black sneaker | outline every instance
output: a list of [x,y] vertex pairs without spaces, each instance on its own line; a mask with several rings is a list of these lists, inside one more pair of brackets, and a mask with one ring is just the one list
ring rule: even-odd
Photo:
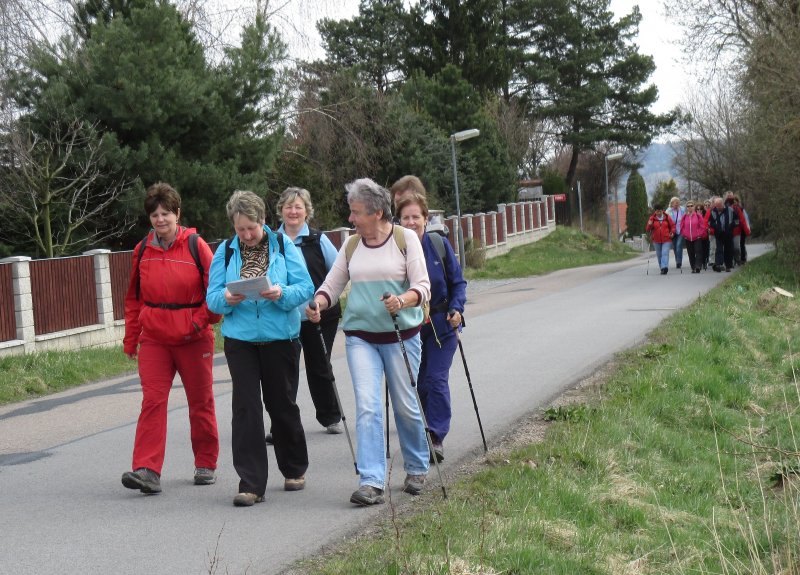
[[133,489],[137,489],[146,494],[156,494],[162,491],[160,484],[160,476],[155,472],[147,468],[140,468],[133,471],[123,473],[122,478],[122,483],[126,488]]
[[216,480],[215,473],[215,469],[205,468],[195,468],[194,475],[194,485],[209,485],[214,484]]
[[384,503],[383,490],[374,487],[369,485],[363,485],[350,496],[350,502],[362,506],[367,506]]

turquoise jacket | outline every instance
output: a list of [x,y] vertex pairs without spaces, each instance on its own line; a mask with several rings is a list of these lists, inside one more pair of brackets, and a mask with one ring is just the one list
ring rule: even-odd
[[226,242],[222,242],[216,250],[210,268],[206,300],[209,310],[224,316],[221,331],[223,336],[250,342],[276,341],[298,338],[301,320],[299,306],[312,298],[314,291],[312,280],[306,268],[302,254],[288,238],[282,235],[284,255],[279,254],[278,235],[265,226],[263,227],[269,239],[269,260],[267,275],[273,285],[279,285],[282,289],[282,297],[274,302],[264,299],[246,300],[235,306],[229,306],[224,297],[227,282],[240,279],[241,257],[239,238],[235,237],[229,242],[233,252],[226,270],[225,263]]

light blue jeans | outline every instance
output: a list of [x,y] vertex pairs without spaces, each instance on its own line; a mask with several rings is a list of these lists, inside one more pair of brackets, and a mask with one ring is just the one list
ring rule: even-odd
[[675,256],[676,265],[681,267],[682,263],[682,259],[685,241],[684,237],[676,232],[676,233],[672,240],[672,246]]
[[658,263],[660,269],[669,268],[669,261],[670,249],[673,247],[671,242],[662,243],[654,242],[654,246]]
[[[383,377],[386,376],[406,474],[417,475],[427,474],[430,456],[422,418],[415,391],[411,386],[408,373],[399,343],[387,344],[373,344],[354,336],[346,336],[345,341],[347,358],[355,395],[356,409],[357,463],[361,485],[368,485],[384,490],[387,467],[385,452],[383,401]],[[421,355],[421,338],[417,335],[404,341],[415,382],[418,373]]]

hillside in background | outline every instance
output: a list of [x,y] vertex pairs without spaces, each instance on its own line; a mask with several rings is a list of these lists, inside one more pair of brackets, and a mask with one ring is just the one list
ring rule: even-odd
[[[640,172],[644,179],[646,186],[648,197],[652,196],[659,182],[663,181],[667,181],[671,178],[675,179],[678,184],[679,188],[684,187],[684,181],[677,175],[677,171],[672,167],[672,160],[674,153],[671,143],[653,143],[643,154],[639,160],[643,165]],[[627,180],[628,174],[624,174],[619,184],[623,189]]]

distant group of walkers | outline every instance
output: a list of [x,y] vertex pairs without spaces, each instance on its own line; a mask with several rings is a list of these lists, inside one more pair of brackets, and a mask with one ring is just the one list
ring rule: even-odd
[[[724,197],[714,196],[701,203],[690,200],[682,207],[679,197],[672,197],[666,210],[663,205],[654,204],[654,211],[648,219],[645,229],[654,247],[661,274],[666,275],[669,270],[669,259],[670,251],[674,252],[676,269],[682,269],[684,245],[688,255],[691,272],[698,273],[707,269],[713,255],[712,270],[730,272],[735,265],[743,265],[747,262],[746,239],[751,233],[749,217],[738,196],[728,191]],[[712,245],[711,236],[715,239]]]
[[[406,476],[402,490],[414,496],[422,491],[430,463],[444,460],[443,442],[449,430],[451,415],[448,375],[457,346],[466,296],[466,282],[450,243],[425,232],[429,216],[425,189],[418,177],[405,175],[388,190],[366,178],[346,185],[350,222],[357,232],[337,251],[324,233],[308,226],[314,212],[309,191],[290,187],[281,194],[276,207],[282,223],[275,232],[266,225],[266,203],[251,191],[234,191],[225,208],[236,235],[220,244],[214,254],[195,229],[180,226],[181,197],[168,183],[156,183],[147,190],[144,207],[153,229],[134,249],[130,282],[125,301],[125,354],[138,360],[143,399],[135,436],[131,470],[122,475],[123,486],[148,494],[159,493],[165,452],[168,396],[176,373],[181,377],[188,402],[195,485],[215,484],[219,445],[213,388],[214,324],[224,318],[221,329],[232,385],[232,460],[240,481],[235,506],[251,506],[264,500],[268,477],[268,444],[272,443],[286,492],[305,489],[309,457],[297,399],[301,350],[317,420],[330,434],[341,434],[343,418],[330,357],[340,318],[356,404],[357,470],[360,484],[349,500],[360,506],[382,503],[386,477],[383,388],[391,399]],[[243,279],[261,283],[254,293],[238,287]],[[343,317],[339,299],[348,283],[350,288]],[[270,432],[265,439],[264,407],[270,418]]]

